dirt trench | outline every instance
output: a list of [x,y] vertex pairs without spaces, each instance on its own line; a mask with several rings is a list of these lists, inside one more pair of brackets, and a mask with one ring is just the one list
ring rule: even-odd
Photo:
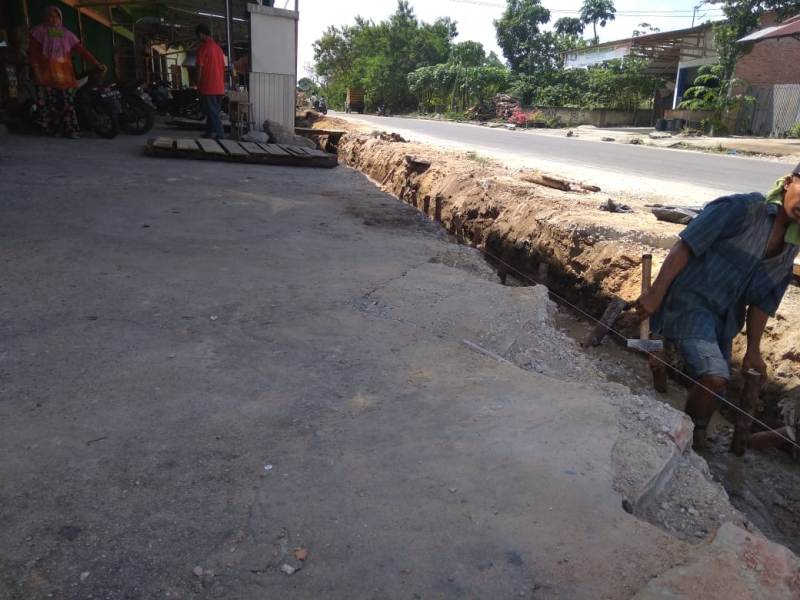
[[[440,221],[457,238],[482,250],[498,267],[498,274],[505,272],[528,283],[540,279],[540,265],[547,264],[549,288],[569,304],[597,318],[614,296],[630,301],[637,297],[641,286],[641,255],[653,254],[655,274],[682,227],[657,221],[649,212],[611,213],[598,209],[609,197],[601,192],[562,191],[527,181],[531,172],[513,171],[468,151],[463,154],[443,152],[426,145],[405,142],[397,134],[351,132],[341,138],[338,149],[341,160],[366,174],[384,190]],[[773,426],[781,425],[780,400],[800,394],[800,352],[796,347],[800,334],[800,288],[791,286],[776,317],[769,322],[761,349],[770,368],[770,382],[765,386],[760,416]],[[630,338],[638,335],[632,317],[624,314],[617,327]],[[744,351],[744,335],[735,341],[735,358]],[[338,119],[321,125],[339,128],[353,125]]]

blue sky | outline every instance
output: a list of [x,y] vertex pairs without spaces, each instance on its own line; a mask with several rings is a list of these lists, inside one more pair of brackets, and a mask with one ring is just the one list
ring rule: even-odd
[[[307,75],[306,68],[313,60],[312,44],[329,25],[351,24],[357,14],[378,21],[392,13],[396,6],[396,0],[300,0],[299,48],[298,65],[299,76]],[[493,50],[502,55],[496,44],[492,21],[502,13],[505,2],[501,0],[450,0],[410,0],[417,16],[424,21],[432,21],[441,16],[449,16],[458,22],[459,41],[470,40],[480,41],[488,50]],[[616,0],[615,4],[619,15],[616,20],[598,32],[601,41],[629,37],[638,24],[645,22],[658,27],[663,31],[688,27],[692,24],[691,12],[700,0]],[[552,21],[562,16],[576,16],[582,0],[544,0],[543,4],[552,11]],[[718,19],[720,8],[706,5],[698,11],[698,15],[705,15],[704,21],[710,18]],[[681,14],[668,14],[667,11],[685,11]],[[280,7],[285,0],[276,0],[275,5]]]

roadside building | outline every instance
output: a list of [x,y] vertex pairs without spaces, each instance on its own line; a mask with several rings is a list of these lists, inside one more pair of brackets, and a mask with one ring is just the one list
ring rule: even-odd
[[641,35],[569,51],[564,57],[564,68],[586,68],[604,63],[611,60],[632,57],[642,58],[647,61],[647,73],[663,77],[668,82],[655,101],[656,106],[655,117],[661,117],[666,109],[677,107],[686,89],[691,86],[700,66],[717,61],[717,55],[714,49],[713,23],[706,23],[685,29]]
[[743,113],[738,120],[737,127],[741,132],[760,136],[783,137],[800,119],[800,14],[779,24],[772,14],[762,21],[764,27],[739,40],[744,47],[744,53],[737,62],[734,77],[742,81],[747,89],[747,93],[756,99],[756,105]]
[[[241,120],[248,122],[244,127],[260,129],[265,119],[276,121],[289,130],[293,128],[296,84],[297,38],[299,14],[297,0],[292,3],[295,10],[274,8],[272,0],[172,0],[167,3],[157,0],[104,0],[100,1],[62,0],[4,0],[0,18],[0,122],[14,122],[35,95],[29,66],[28,33],[33,26],[39,23],[47,6],[54,5],[63,12],[63,23],[99,61],[109,66],[109,80],[121,82],[142,82],[167,81],[174,91],[190,87],[196,82],[195,48],[197,44],[194,29],[200,23],[206,24],[226,53],[226,65],[237,65],[239,72],[230,74],[229,83]],[[74,60],[77,74],[84,70],[79,58]]]

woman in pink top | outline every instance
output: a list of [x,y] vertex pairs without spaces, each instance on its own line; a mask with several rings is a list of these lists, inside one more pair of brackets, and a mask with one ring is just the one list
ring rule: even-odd
[[51,135],[61,134],[74,138],[79,137],[79,131],[74,103],[74,91],[77,86],[72,63],[72,53],[76,52],[82,56],[90,63],[105,71],[105,66],[100,64],[81,44],[76,35],[62,25],[63,17],[60,9],[51,5],[45,12],[45,22],[33,28],[30,34],[30,55],[34,77],[38,86],[38,124],[47,133]]

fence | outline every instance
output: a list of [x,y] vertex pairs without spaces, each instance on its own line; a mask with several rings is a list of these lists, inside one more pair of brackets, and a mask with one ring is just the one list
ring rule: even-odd
[[744,111],[737,121],[737,132],[760,136],[783,137],[796,123],[800,122],[800,84],[779,84],[777,85],[751,88],[747,93],[757,99],[754,107]]

